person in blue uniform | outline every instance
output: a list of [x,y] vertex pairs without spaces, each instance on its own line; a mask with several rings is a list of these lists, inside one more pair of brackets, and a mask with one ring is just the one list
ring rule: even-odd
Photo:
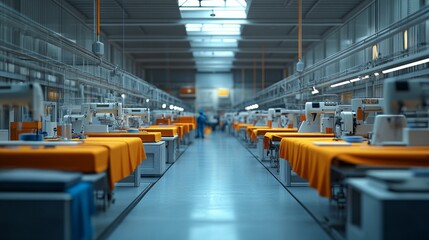
[[200,114],[197,119],[197,127],[196,138],[202,137],[203,139],[204,137],[204,131],[205,127],[206,117],[202,111],[200,111],[199,114]]

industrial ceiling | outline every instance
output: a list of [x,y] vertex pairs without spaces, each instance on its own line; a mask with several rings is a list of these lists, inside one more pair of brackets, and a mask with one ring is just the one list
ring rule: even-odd
[[[101,30],[109,41],[121,47],[123,52],[133,57],[140,67],[147,69],[193,69],[199,71],[230,71],[234,69],[250,69],[254,68],[283,69],[288,65],[297,62],[298,43],[297,45],[298,0],[155,0],[101,0]],[[303,49],[321,40],[331,29],[342,25],[350,16],[359,11],[368,4],[370,0],[302,0],[302,45]],[[88,25],[93,25],[94,1],[82,0],[67,0],[75,9],[83,14]]]

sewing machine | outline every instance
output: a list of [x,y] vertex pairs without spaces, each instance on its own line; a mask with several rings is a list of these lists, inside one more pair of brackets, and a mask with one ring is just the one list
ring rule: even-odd
[[402,80],[390,79],[385,81],[384,86],[384,114],[376,116],[371,140],[371,144],[376,145],[397,145],[420,146],[429,146],[429,113],[428,109],[429,103],[429,79],[416,79]]
[[0,105],[6,105],[27,106],[28,108],[31,121],[41,121],[42,116],[44,108],[43,107],[43,94],[41,86],[37,83],[31,83],[27,84],[14,84],[6,86],[0,86]]
[[305,114],[306,120],[302,122],[299,128],[298,132],[300,133],[309,132],[313,132],[332,133],[334,125],[334,116],[338,103],[336,102],[306,102],[305,107]]
[[82,114],[72,114],[68,115],[64,115],[63,120],[64,123],[67,124],[71,124],[74,131],[75,132],[80,132],[78,133],[84,132],[84,123],[86,116]]
[[254,111],[250,111],[248,117],[248,123],[252,124],[255,126],[267,126],[268,114],[268,112],[267,111],[259,110],[252,110]]
[[150,124],[150,109],[148,108],[124,108],[125,125],[127,128],[131,128],[148,127]]
[[120,129],[124,128],[124,118],[122,106],[122,103],[115,102],[117,103],[86,103],[82,104],[82,114],[85,116],[84,121],[84,128],[86,132],[108,132],[109,130]]
[[357,98],[352,100],[350,110],[341,109],[337,110],[336,115],[336,136],[341,137],[353,135],[367,137],[369,132],[371,132],[373,128],[374,119],[375,115],[383,112],[383,98]]
[[234,120],[235,122],[240,123],[248,123],[248,119],[249,113],[247,112],[242,112],[244,111],[240,112],[239,111],[238,116],[237,114]]
[[271,120],[271,126],[274,128],[284,128],[297,127],[299,122],[299,118],[300,114],[304,111],[298,110],[293,110],[282,108],[269,108],[268,111],[268,120]]
[[151,122],[156,125],[169,125],[175,120],[178,118],[178,112],[174,110],[153,110],[151,116]]
[[41,132],[42,128],[43,115],[44,111],[43,102],[43,95],[41,86],[37,83],[30,83],[26,84],[16,84],[6,85],[0,86],[0,105],[22,106],[27,110],[28,114],[23,116],[20,122],[14,122],[14,121],[12,116],[9,126],[9,135],[8,140],[18,140],[20,134],[29,133],[33,133],[35,132],[37,136],[33,136],[40,140],[42,135],[37,135]]

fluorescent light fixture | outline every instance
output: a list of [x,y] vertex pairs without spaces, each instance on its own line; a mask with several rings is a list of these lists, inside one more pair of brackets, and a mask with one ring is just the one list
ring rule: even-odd
[[162,104],[162,108],[165,109],[166,108],[166,104]]
[[126,95],[125,94],[121,94],[121,96],[124,100],[126,97]]
[[340,83],[333,84],[329,87],[333,87],[332,88],[344,85],[351,83],[348,79],[347,81],[340,82]]
[[147,104],[150,100],[151,99],[146,99]]
[[245,111],[246,109],[247,111],[259,108],[259,105],[258,104],[255,104],[245,107]]
[[314,85],[313,88],[313,89],[311,93],[314,95],[315,94],[319,93],[319,92],[315,87]]
[[396,67],[386,70],[382,71],[383,74],[385,74],[393,72],[407,68],[415,66],[422,64],[428,63],[429,62],[429,58],[427,58],[422,60],[421,60],[407,64]]
[[197,52],[193,52],[193,56],[196,57],[234,57],[234,52],[232,51],[195,51]]
[[352,82],[356,82],[362,80],[360,77],[355,78],[348,81]]
[[374,76],[379,76],[379,74],[380,73],[376,72],[375,71]]
[[206,34],[217,35],[240,35],[241,24],[187,24],[185,25],[187,33],[188,32],[201,32]]
[[173,105],[169,105],[169,109],[173,110],[174,106]]

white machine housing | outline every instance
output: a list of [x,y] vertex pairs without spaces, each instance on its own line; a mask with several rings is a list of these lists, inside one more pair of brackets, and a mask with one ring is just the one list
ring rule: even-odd
[[334,123],[334,116],[338,103],[336,102],[306,102],[305,107],[305,114],[306,120],[302,122],[300,126],[298,131],[299,133],[312,132],[320,132],[325,133],[327,128],[331,128],[333,131]]
[[254,111],[250,111],[248,118],[248,123],[252,124],[255,126],[267,126],[268,114],[268,112],[263,110],[252,110]]
[[72,129],[76,132],[82,132],[85,130],[84,127],[85,115],[81,114],[72,114],[68,115],[65,115],[63,118],[63,122],[67,124],[67,123],[72,124]]
[[[384,113],[387,115],[376,115],[371,144],[376,145],[392,145],[425,146],[429,146],[429,79],[411,79],[405,80],[389,79],[384,82]],[[387,121],[393,122],[388,125],[392,128],[392,123],[394,128],[394,133],[385,131]],[[388,119],[401,119],[394,122]],[[392,139],[392,134],[396,137]]]
[[367,137],[369,132],[371,132],[373,128],[374,118],[377,114],[383,113],[383,98],[356,98],[352,99],[350,111],[337,111],[336,116],[337,116],[336,125],[336,136],[341,137],[353,135]]
[[[114,102],[116,103],[86,103],[82,104],[82,114],[85,115],[84,124],[83,122],[85,131],[90,132],[99,132],[102,128],[104,132],[105,127],[103,126],[108,126],[108,130],[112,130],[116,128],[123,128],[124,123],[123,114],[122,103]],[[113,119],[113,125],[105,124],[107,119]]]
[[268,111],[268,120],[272,120],[272,127],[275,128],[287,128],[290,123],[294,126],[292,127],[297,127],[299,122],[299,116],[305,111],[299,110],[292,110],[284,108],[269,108]]
[[40,84],[36,83],[30,83],[26,84],[13,84],[5,86],[0,86],[0,105],[12,105],[27,106],[31,117],[31,121],[40,121],[43,114],[43,93]]
[[171,122],[172,122],[177,119],[178,119],[179,112],[175,110],[153,110],[151,116],[152,120],[150,121],[154,123],[156,122],[156,119],[163,118],[169,118]]
[[143,127],[148,127],[150,124],[150,109],[148,108],[123,108],[125,119],[125,126],[128,128],[132,127],[136,128]]
[[250,113],[246,112],[241,111],[241,113],[240,111],[236,117],[235,117],[234,121],[238,123],[248,123],[248,118],[249,114]]

